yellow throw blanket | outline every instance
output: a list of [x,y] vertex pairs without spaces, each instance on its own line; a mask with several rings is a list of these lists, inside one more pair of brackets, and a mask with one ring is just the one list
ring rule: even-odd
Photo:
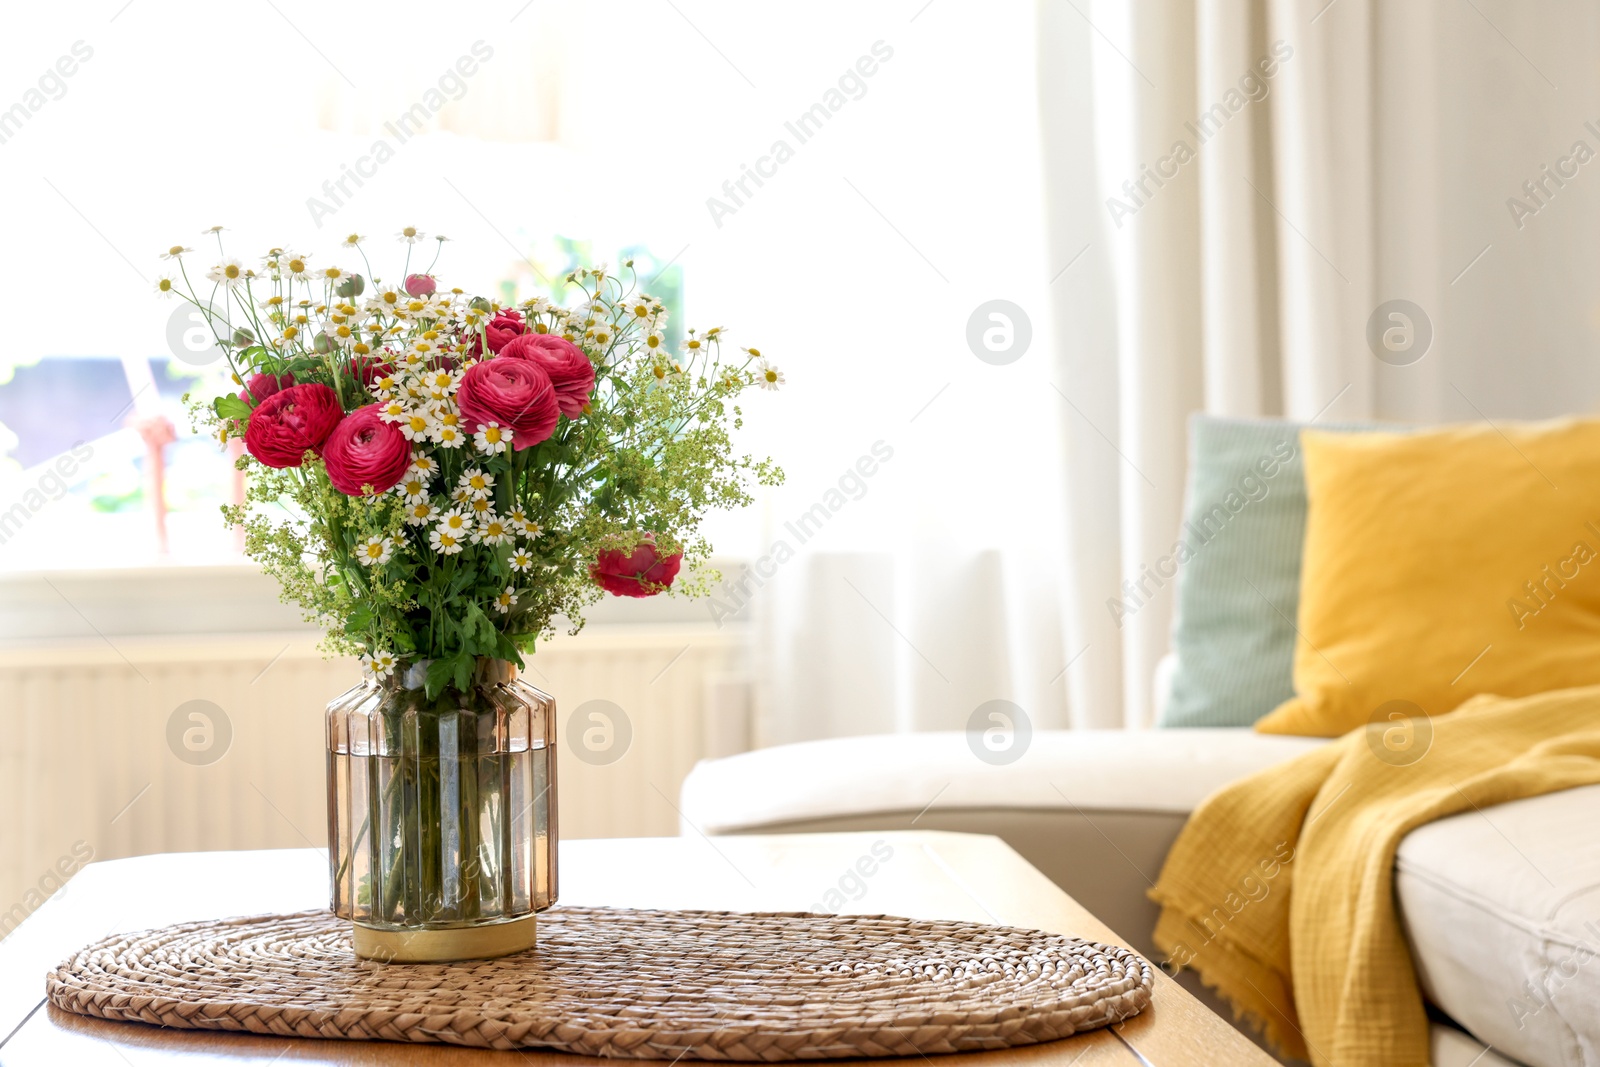
[[1163,907],[1154,938],[1175,965],[1193,967],[1281,1051],[1324,1067],[1429,1067],[1428,1035],[1423,1003],[1393,899],[1392,872],[1396,847],[1407,832],[1431,820],[1508,801],[1600,782],[1600,687],[1585,687],[1514,700],[1483,695],[1438,718],[1359,729],[1317,750],[1233,784],[1205,800],[1182,831],[1150,896]]

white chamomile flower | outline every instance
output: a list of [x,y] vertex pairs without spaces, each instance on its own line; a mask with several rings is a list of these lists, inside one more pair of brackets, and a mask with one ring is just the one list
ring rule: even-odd
[[541,532],[541,527],[535,522],[528,519],[525,512],[520,508],[515,508],[507,515],[507,522],[524,536],[530,539],[534,538]]
[[392,654],[385,651],[379,650],[360,656],[360,663],[366,672],[378,678],[387,678],[396,668],[396,659]]
[[512,569],[519,572],[525,572],[531,569],[535,563],[532,554],[522,548],[512,552],[507,562]]
[[406,295],[395,289],[386,288],[375,293],[366,303],[367,311],[374,313],[391,313],[406,300]]
[[357,233],[349,233],[341,243],[343,247],[354,249],[358,247],[361,241],[364,240],[364,236]]
[[450,492],[450,498],[453,503],[464,506],[468,505],[473,498],[472,490],[464,484],[459,484]]
[[472,436],[479,451],[486,454],[504,453],[513,440],[513,430],[501,428],[496,422],[491,422],[483,426]]
[[653,330],[644,336],[643,342],[647,350],[654,352],[665,350],[666,342],[665,334],[658,330]]
[[426,238],[426,234],[415,227],[407,226],[402,229],[396,236],[401,242],[409,244],[416,244],[422,241]]
[[426,524],[439,516],[441,509],[424,499],[407,505],[406,514],[406,524],[413,526],[421,526]]
[[309,274],[308,256],[289,251],[282,251],[276,257],[277,269],[283,274],[295,279],[306,279]]
[[154,288],[158,295],[164,298],[169,298],[176,293],[175,287],[178,282],[171,274],[162,273],[156,280]]
[[343,345],[348,345],[357,339],[357,330],[348,322],[335,321],[330,319],[324,326],[322,331],[332,342]]
[[217,284],[231,290],[245,283],[250,274],[237,259],[229,259],[211,268],[207,273],[207,278]]
[[496,596],[494,603],[495,609],[503,613],[509,613],[510,609],[519,601],[513,586],[507,586],[504,591]]
[[402,433],[408,441],[425,441],[433,432],[435,428],[434,420],[425,412],[416,410],[407,411],[405,418],[398,423]]
[[493,502],[485,498],[473,498],[468,505],[475,520],[481,522],[492,513]]
[[608,324],[601,323],[588,330],[588,339],[597,348],[607,348],[615,338],[615,333]]
[[433,529],[430,533],[430,546],[436,552],[442,555],[452,555],[460,553],[464,548],[467,538],[465,533],[455,533],[446,529],[441,525]]
[[425,480],[418,475],[412,474],[395,486],[395,492],[404,497],[408,504],[419,503],[428,499],[430,494]]
[[681,344],[684,353],[692,357],[706,350],[706,344],[704,340],[691,333]]
[[364,565],[371,567],[386,564],[392,557],[393,542],[390,538],[379,536],[374,536],[367,539],[358,549],[358,557]]
[[406,422],[410,414],[404,403],[398,400],[391,399],[382,404],[379,409],[379,416],[384,421],[396,424]]
[[490,494],[495,483],[495,477],[477,468],[468,468],[461,477],[461,486],[470,490],[472,497],[480,499],[485,498]]
[[336,266],[329,266],[316,273],[329,284],[335,284],[343,280],[348,277],[347,272]]
[[491,513],[487,513],[479,519],[472,536],[473,542],[495,545],[509,543],[512,535],[512,530],[509,523]]
[[465,514],[458,510],[452,510],[443,514],[436,529],[448,532],[464,539],[470,532],[472,524],[471,519]]
[[756,372],[756,384],[765,390],[774,391],[786,382],[784,374],[768,361],[763,359],[758,364]]
[[642,293],[634,296],[625,302],[624,310],[638,320],[648,320],[656,313],[658,306],[652,297]]
[[179,245],[173,245],[165,252],[160,255],[160,259],[177,259],[186,253],[193,252],[192,248]]
[[429,392],[433,399],[440,400],[453,393],[457,384],[457,377],[452,371],[440,368],[428,370],[422,377],[421,383]]
[[439,473],[439,466],[436,460],[424,453],[414,453],[412,459],[408,474],[417,476],[425,481],[430,480]]
[[216,225],[201,231],[201,236],[212,236],[224,232],[225,228],[220,225]]
[[433,430],[433,440],[442,448],[452,449],[461,447],[466,439],[464,433],[457,427],[449,425],[440,424]]

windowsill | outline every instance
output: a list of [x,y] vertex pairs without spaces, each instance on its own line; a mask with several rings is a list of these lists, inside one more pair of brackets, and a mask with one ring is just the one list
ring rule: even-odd
[[[264,632],[317,634],[319,629],[303,620],[299,607],[279,601],[277,584],[250,562],[199,565],[175,562],[167,565],[0,572],[0,646],[100,637],[260,634]],[[638,600],[608,596],[589,611],[587,628],[702,626],[715,623],[708,602],[667,596]],[[725,575],[736,577],[741,565],[722,563]]]

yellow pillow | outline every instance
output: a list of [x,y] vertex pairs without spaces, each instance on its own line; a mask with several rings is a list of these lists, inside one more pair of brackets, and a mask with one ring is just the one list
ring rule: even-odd
[[1417,434],[1301,432],[1309,506],[1293,675],[1296,695],[1255,724],[1262,733],[1336,736],[1363,725],[1388,701],[1410,701],[1431,716],[1449,712],[1474,695],[1488,693],[1511,697],[1600,682],[1600,421],[1564,420],[1548,423],[1455,427]]

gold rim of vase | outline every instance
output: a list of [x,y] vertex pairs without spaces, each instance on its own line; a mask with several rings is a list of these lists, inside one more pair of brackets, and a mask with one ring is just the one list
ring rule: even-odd
[[412,930],[373,927],[353,922],[352,940],[355,953],[359,958],[391,963],[433,963],[495,958],[527,950],[536,945],[536,914],[531,914],[514,920],[473,926]]

